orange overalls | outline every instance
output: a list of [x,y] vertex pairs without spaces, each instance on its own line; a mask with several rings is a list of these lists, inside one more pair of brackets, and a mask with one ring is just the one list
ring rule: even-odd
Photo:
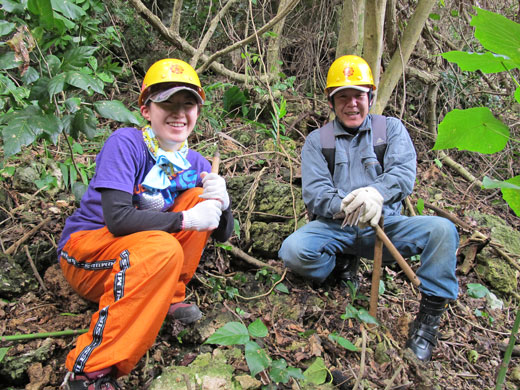
[[[64,275],[73,288],[84,298],[99,303],[99,311],[92,316],[89,331],[78,337],[75,349],[69,353],[66,362],[67,370],[75,372],[93,372],[109,367],[116,367],[118,377],[129,373],[154,342],[171,304],[184,301],[186,284],[190,281],[195,272],[208,239],[211,232],[183,231],[172,233],[161,231],[143,231],[119,237],[113,236],[105,227],[100,229],[73,233],[63,249],[60,264]],[[185,191],[176,198],[172,211],[187,210],[203,200],[199,197],[203,188],[197,187]]]

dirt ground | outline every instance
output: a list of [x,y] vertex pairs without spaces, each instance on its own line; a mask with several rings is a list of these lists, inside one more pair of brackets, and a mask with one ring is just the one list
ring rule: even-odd
[[[493,389],[495,377],[503,355],[502,351],[511,330],[515,313],[506,302],[504,310],[488,310],[485,299],[470,298],[467,294],[462,294],[459,300],[451,305],[442,322],[442,336],[431,363],[420,363],[403,349],[409,323],[418,306],[418,293],[396,267],[385,268],[383,279],[386,283],[386,292],[379,298],[378,311],[379,327],[368,329],[357,321],[340,319],[347,304],[352,303],[352,296],[346,287],[340,285],[314,288],[289,272],[282,281],[290,291],[289,295],[275,290],[263,298],[247,300],[243,298],[268,293],[271,284],[237,258],[228,263],[232,275],[227,275],[227,287],[235,286],[242,298],[229,299],[223,297],[223,290],[213,291],[207,281],[219,271],[215,269],[214,250],[207,250],[196,277],[190,285],[190,300],[198,302],[207,320],[225,311],[236,317],[236,307],[248,314],[241,319],[246,322],[259,318],[269,327],[270,333],[263,341],[270,355],[277,358],[284,358],[290,366],[304,368],[314,356],[322,356],[334,376],[339,388],[350,389],[358,376],[362,375],[364,389]],[[25,294],[22,298],[11,303],[3,301],[0,310],[3,335],[24,334],[85,329],[96,306],[82,300],[68,286],[62,277],[57,266],[51,266],[44,275],[44,283],[48,291],[41,289]],[[73,347],[75,335],[6,342],[2,340],[2,347],[10,347],[1,369],[3,389],[56,389],[66,373],[64,366],[66,354]],[[191,329],[166,321],[154,345],[130,375],[119,380],[124,389],[145,389],[164,367],[171,365],[187,365],[200,353],[217,346],[203,345]],[[367,298],[370,294],[371,262],[362,264],[363,275],[355,306],[368,308]],[[328,339],[330,332],[336,332],[359,346],[361,352],[349,352]],[[473,276],[459,276],[461,286],[480,281]],[[248,372],[244,361],[235,361],[235,373]],[[8,377],[17,369],[26,371],[15,380]],[[509,370],[518,370],[518,357],[514,357]],[[490,317],[475,317],[475,309],[488,313]],[[507,388],[519,388],[517,382]],[[296,341],[299,345],[297,350],[292,349]]]

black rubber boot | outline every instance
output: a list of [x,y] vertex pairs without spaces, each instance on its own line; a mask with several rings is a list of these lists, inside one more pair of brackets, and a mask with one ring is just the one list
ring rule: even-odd
[[333,272],[338,281],[346,284],[350,281],[353,285],[356,290],[360,289],[359,288],[359,279],[358,274],[360,263],[360,259],[358,256],[349,254],[337,254],[336,261],[336,266]]
[[438,329],[441,317],[447,307],[450,300],[444,298],[429,296],[423,294],[418,315],[410,327],[409,333],[409,337],[405,345],[412,350],[419,360],[426,362],[431,360],[433,349],[437,343]]

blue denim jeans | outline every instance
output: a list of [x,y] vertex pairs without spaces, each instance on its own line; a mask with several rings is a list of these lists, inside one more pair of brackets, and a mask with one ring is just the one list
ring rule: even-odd
[[[416,274],[422,283],[419,288],[423,294],[450,299],[456,299],[458,294],[458,283],[455,275],[456,265],[456,255],[459,239],[455,225],[445,218],[434,216],[420,216],[410,217],[397,215],[384,217],[384,232],[404,258],[420,254],[422,262]],[[372,228],[346,227],[341,229],[341,220],[333,220],[320,217],[297,230],[284,240],[278,254],[288,268],[303,277],[319,282],[323,282],[335,267],[336,253],[354,254],[372,260],[376,233]],[[392,261],[393,257],[384,246],[383,261]]]

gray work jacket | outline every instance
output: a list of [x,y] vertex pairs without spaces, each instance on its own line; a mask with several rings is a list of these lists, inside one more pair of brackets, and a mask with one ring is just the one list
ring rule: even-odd
[[415,180],[416,170],[416,154],[413,144],[405,127],[399,119],[388,116],[386,120],[387,130],[387,146],[384,156],[384,172],[376,157],[372,143],[371,116],[369,114],[354,135],[349,134],[335,118],[334,123],[335,147],[335,166],[333,178],[328,168],[327,162],[322,152],[320,137],[318,129],[309,134],[302,149],[302,183],[303,199],[310,212],[317,216],[331,218],[340,211],[341,201],[349,193],[358,188],[369,186],[376,188],[384,198],[383,215],[395,215],[401,213],[401,201],[412,192]]

